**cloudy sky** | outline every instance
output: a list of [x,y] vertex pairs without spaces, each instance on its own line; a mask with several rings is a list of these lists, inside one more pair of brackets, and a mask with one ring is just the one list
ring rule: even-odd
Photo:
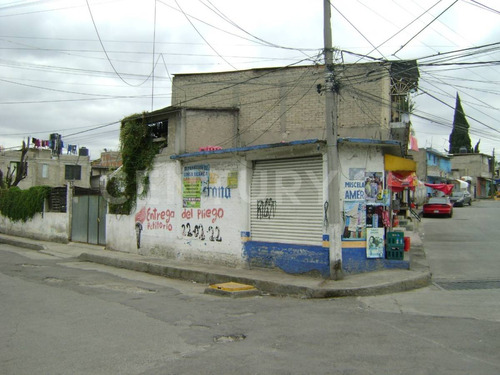
[[[47,140],[50,133],[61,133],[65,143],[89,148],[93,159],[98,158],[103,149],[119,149],[119,122],[124,116],[170,106],[171,80],[173,74],[235,70],[318,62],[323,44],[323,0],[317,0],[78,0],[0,0],[0,145],[5,148],[18,147],[28,136]],[[379,59],[417,59],[420,65],[420,89],[414,98],[416,107],[412,119],[420,147],[432,147],[441,151],[447,150],[452,125],[456,93],[460,95],[465,113],[469,116],[472,147],[480,140],[480,151],[489,154],[500,146],[500,4],[494,0],[331,0],[333,44],[342,51],[345,62],[367,62],[353,53]]]

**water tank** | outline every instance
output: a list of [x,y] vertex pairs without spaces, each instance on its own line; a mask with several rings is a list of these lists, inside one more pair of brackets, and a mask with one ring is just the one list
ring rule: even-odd
[[80,148],[79,149],[79,156],[87,156],[89,155],[89,151],[86,147],[82,147]]

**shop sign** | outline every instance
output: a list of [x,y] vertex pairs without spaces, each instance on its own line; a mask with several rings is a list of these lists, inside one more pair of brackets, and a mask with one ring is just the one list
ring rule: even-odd
[[366,228],[366,254],[367,258],[384,258],[384,228]]

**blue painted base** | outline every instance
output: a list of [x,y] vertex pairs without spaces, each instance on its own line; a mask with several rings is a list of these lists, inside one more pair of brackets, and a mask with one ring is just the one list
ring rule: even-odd
[[248,262],[252,266],[271,268],[278,268],[290,274],[318,273],[323,277],[329,277],[329,249],[321,246],[300,245],[265,242],[249,241],[244,243],[244,253]]
[[342,265],[344,273],[348,274],[352,274],[375,271],[385,269],[409,269],[409,261],[403,260],[373,259],[366,259],[366,248],[342,248]]

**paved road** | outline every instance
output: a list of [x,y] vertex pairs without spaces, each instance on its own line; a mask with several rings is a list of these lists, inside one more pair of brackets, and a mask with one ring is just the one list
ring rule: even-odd
[[500,281],[500,201],[474,201],[471,207],[455,207],[453,219],[429,218],[424,219],[424,235],[426,248],[428,248],[427,257],[430,262],[435,281],[448,281],[467,280],[478,281],[493,280]]
[[[98,265],[79,262],[73,259],[0,244],[0,374],[230,374],[415,374],[481,374],[496,375],[500,373],[500,289],[450,290],[437,285],[416,291],[374,297],[309,300],[263,296],[239,299],[231,299],[203,294],[204,286]],[[478,281],[482,273],[468,268],[469,262],[456,262],[457,271],[445,266],[446,260],[440,253],[449,250],[444,240],[454,224],[472,227],[465,219],[477,211],[477,218],[484,218],[488,209],[498,216],[500,206],[490,206],[490,202],[481,202],[457,211],[453,219],[424,219],[426,246],[442,243],[437,248],[429,248],[431,266],[439,280],[456,280],[455,271]],[[473,248],[482,249],[494,234],[490,233],[478,238]],[[491,281],[495,275],[486,263],[484,276]],[[463,260],[467,250],[456,254]]]
[[[500,322],[500,233],[498,229],[500,220],[500,201],[474,201],[471,207],[455,207],[453,218],[423,218],[424,246],[433,276],[434,286],[411,292],[361,299],[370,307],[382,311],[404,312],[437,316],[470,318]],[[500,337],[497,345],[500,353]]]

